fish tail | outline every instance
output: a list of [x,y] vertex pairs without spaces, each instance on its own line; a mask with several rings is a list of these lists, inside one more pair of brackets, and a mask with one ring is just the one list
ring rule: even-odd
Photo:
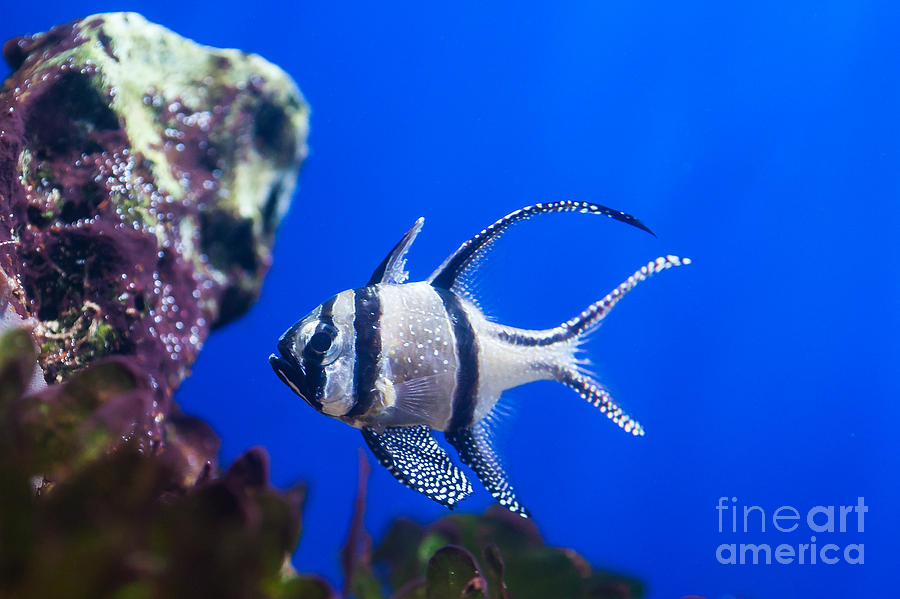
[[672,255],[668,255],[649,262],[636,271],[602,299],[592,304],[576,316],[558,327],[556,336],[559,341],[565,341],[580,340],[597,327],[619,300],[639,283],[647,279],[652,275],[672,267],[690,264],[692,260]]
[[584,399],[596,407],[624,431],[635,436],[643,436],[645,432],[641,424],[625,412],[605,389],[598,383],[575,368],[560,368],[555,374],[557,380],[575,391]]
[[636,271],[602,299],[592,304],[575,317],[557,327],[546,339],[553,340],[554,344],[565,344],[570,350],[566,363],[555,367],[553,378],[577,392],[581,397],[596,407],[622,429],[636,436],[644,436],[644,430],[640,423],[627,414],[604,388],[587,374],[581,366],[584,362],[575,356],[580,344],[602,321],[619,300],[639,283],[657,273],[672,267],[690,264],[690,259],[669,255],[649,262]]

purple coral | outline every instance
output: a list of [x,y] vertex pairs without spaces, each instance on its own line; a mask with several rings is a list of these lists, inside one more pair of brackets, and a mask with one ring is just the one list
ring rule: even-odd
[[[47,382],[57,382],[96,359],[112,354],[128,356],[149,376],[157,400],[156,417],[166,414],[171,393],[186,375],[211,327],[226,322],[243,312],[255,298],[269,263],[273,231],[286,208],[305,149],[307,108],[295,86],[281,71],[255,56],[203,48],[133,14],[109,14],[85,19],[33,36],[11,40],[3,48],[5,59],[15,70],[0,91],[0,266],[8,282],[6,300],[19,317],[33,319],[40,364]],[[170,65],[147,64],[177,55]]]

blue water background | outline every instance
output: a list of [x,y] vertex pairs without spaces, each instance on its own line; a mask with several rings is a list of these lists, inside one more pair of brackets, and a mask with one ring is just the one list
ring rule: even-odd
[[[279,333],[334,292],[360,285],[418,215],[427,224],[409,259],[414,278],[422,278],[465,238],[512,209],[535,202],[574,198],[601,202],[638,215],[660,235],[657,239],[605,219],[559,218],[528,228],[509,264],[507,296],[497,302],[510,324],[554,326],[606,292],[644,261],[669,252],[692,257],[696,263],[644,284],[618,306],[589,346],[601,379],[647,428],[643,440],[624,435],[571,392],[547,383],[514,391],[506,444],[510,472],[549,543],[576,548],[594,563],[645,579],[651,598],[697,593],[712,597],[823,597],[888,596],[895,592],[898,521],[898,345],[900,190],[900,9],[895,2],[670,2],[476,3],[258,2],[115,3],[81,2],[8,3],[0,20],[2,38],[32,32],[91,13],[129,8],[200,42],[255,51],[289,71],[313,106],[311,152],[295,202],[279,233],[274,262],[259,302],[246,317],[213,335],[177,398],[186,411],[207,418],[221,435],[223,463],[255,444],[269,449],[276,484],[310,483],[303,535],[294,564],[339,582],[337,550],[345,535],[356,483],[359,432],[313,412],[276,379],[265,360]],[[864,495],[869,508],[864,534],[837,535],[837,543],[865,542],[865,565],[718,565],[715,503],[721,495],[766,507],[851,504]],[[381,467],[374,467],[366,525],[377,539],[396,515],[430,521],[446,511],[399,485]],[[807,543],[809,533],[793,535],[734,535],[735,542]],[[490,503],[481,490],[460,509],[478,512]]]

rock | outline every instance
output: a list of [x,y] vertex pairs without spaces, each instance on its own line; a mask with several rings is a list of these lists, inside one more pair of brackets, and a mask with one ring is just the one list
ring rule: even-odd
[[129,356],[149,375],[158,400],[157,416],[167,413],[170,394],[184,378],[211,328],[239,316],[255,299],[269,264],[274,231],[287,209],[306,148],[309,109],[292,80],[283,71],[255,55],[200,46],[131,12],[91,16],[43,33],[8,41],[2,51],[14,71],[0,90],[0,293],[5,322],[30,322],[39,352],[38,363],[48,384],[59,382],[87,364],[111,354]]

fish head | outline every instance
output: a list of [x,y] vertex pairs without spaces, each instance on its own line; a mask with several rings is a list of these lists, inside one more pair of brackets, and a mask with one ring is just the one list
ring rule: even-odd
[[348,316],[341,308],[349,301],[351,306],[353,301],[352,290],[337,295],[315,309],[288,329],[279,339],[276,354],[270,355],[269,362],[280,379],[311,406],[321,413],[338,418],[347,413],[354,404],[352,392],[354,358],[352,315]]

